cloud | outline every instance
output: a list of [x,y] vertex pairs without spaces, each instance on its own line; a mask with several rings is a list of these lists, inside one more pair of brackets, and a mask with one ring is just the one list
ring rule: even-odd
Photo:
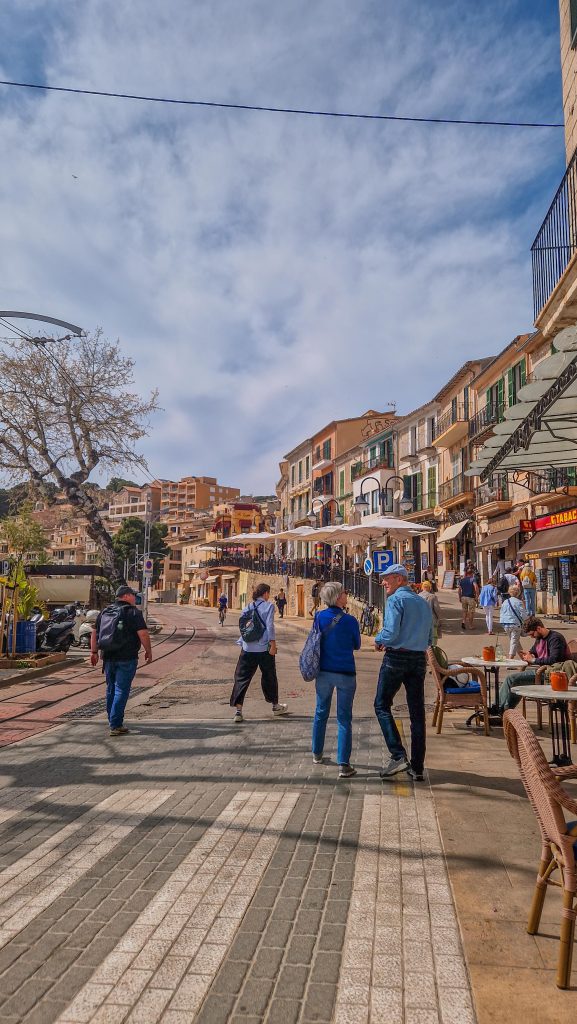
[[[494,353],[532,322],[529,247],[563,170],[562,132],[341,121],[45,94],[22,95],[1,91],[0,126],[5,144],[0,205],[4,305],[40,311],[91,327],[99,324],[135,358],[139,388],[159,387],[163,409],[145,446],[153,474],[166,477],[211,472],[244,490],[272,491],[281,455],[325,422],[395,402],[402,413],[426,401],[466,358]],[[33,36],[39,76],[57,84],[183,97],[306,107],[510,119],[559,118],[558,47],[555,26],[531,13],[532,3],[492,1],[478,9],[442,0],[435,4],[334,0],[304,2],[168,0],[161,6],[152,0],[89,0],[83,4],[27,3],[28,19],[41,17],[45,32]],[[0,70],[18,78],[18,57]],[[21,67],[30,72],[30,52]]]

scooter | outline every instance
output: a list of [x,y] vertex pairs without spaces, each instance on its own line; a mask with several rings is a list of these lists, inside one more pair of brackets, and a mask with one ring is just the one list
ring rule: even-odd
[[98,609],[91,609],[86,614],[84,620],[79,626],[77,639],[73,639],[73,644],[81,648],[88,649],[90,646],[90,642],[91,634],[99,614]]
[[36,650],[43,653],[52,652],[60,652],[67,653],[73,641],[73,636],[76,620],[75,606],[68,606],[64,608],[58,608],[54,610],[48,620],[44,619],[39,611],[32,616],[32,621],[36,622],[37,629],[36,636]]

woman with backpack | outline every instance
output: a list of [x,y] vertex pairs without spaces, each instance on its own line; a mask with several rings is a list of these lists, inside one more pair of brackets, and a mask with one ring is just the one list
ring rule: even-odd
[[524,622],[527,616],[524,602],[520,598],[521,588],[520,583],[509,585],[509,591],[503,598],[503,602],[500,611],[500,622],[506,632],[509,636],[510,646],[508,658],[515,658],[521,650],[520,640],[524,626]]
[[261,672],[261,686],[266,701],[272,705],[272,712],[274,716],[287,714],[287,705],[278,702],[278,684],[275,661],[277,650],[274,621],[275,609],[274,603],[270,601],[270,585],[263,583],[254,588],[252,601],[242,613],[239,622],[241,636],[238,642],[242,649],[235,672],[233,691],[230,700],[230,705],[235,708],[234,723],[239,724],[243,722],[243,705],[247,690],[258,668]]
[[315,623],[321,631],[320,652],[320,670],[316,679],[316,707],[312,733],[312,752],[314,764],[322,764],[326,729],[331,707],[333,691],[337,690],[337,760],[339,767],[339,778],[346,778],[356,775],[356,770],[350,764],[352,745],[352,709],[356,688],[356,672],[354,651],[361,648],[361,639],[358,621],[354,616],[346,613],[347,593],[339,582],[329,582],[322,587],[320,597],[327,607],[315,615]]

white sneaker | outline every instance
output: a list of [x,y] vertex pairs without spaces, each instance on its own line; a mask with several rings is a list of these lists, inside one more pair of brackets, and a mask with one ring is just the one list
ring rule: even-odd
[[280,716],[284,715],[288,713],[288,709],[286,704],[278,704],[273,706],[272,710],[273,716]]
[[240,724],[244,721],[242,711],[237,709],[234,716],[233,721],[234,724]]
[[380,771],[380,777],[383,778],[391,777],[401,772],[407,771],[410,767],[409,763],[404,757],[397,760],[392,758],[386,766]]
[[314,764],[318,765],[323,764],[323,754],[314,754],[314,752],[312,756],[313,764]]

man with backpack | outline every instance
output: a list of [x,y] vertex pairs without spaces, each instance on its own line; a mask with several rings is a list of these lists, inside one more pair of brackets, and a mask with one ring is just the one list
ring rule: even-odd
[[95,668],[101,656],[106,680],[106,704],[111,736],[120,736],[128,733],[129,729],[124,726],[124,713],[130,692],[131,685],[137,670],[139,648],[143,646],[147,665],[152,661],[151,642],[145,619],[136,605],[136,592],[124,584],[116,591],[114,603],[103,610],[98,617],[91,635],[91,663]]
[[258,668],[261,672],[261,686],[266,701],[272,705],[272,712],[274,716],[287,714],[287,705],[278,702],[278,684],[275,661],[277,650],[274,621],[275,608],[274,603],[270,601],[270,585],[263,583],[256,586],[253,592],[253,600],[243,611],[239,620],[240,638],[238,642],[242,648],[235,672],[233,691],[230,700],[230,705],[235,708],[234,723],[240,725],[243,721],[243,704],[249,685]]

